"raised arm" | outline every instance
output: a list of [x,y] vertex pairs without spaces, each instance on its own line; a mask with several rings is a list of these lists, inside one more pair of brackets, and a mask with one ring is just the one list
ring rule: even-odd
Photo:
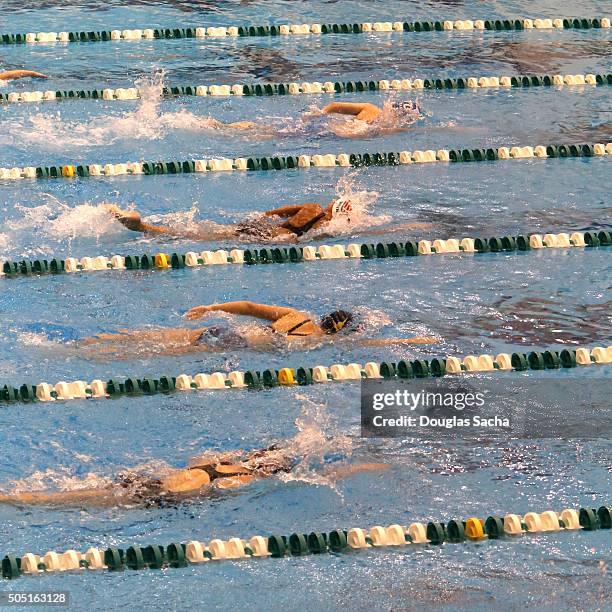
[[333,102],[324,108],[323,112],[327,114],[339,114],[355,116],[359,119],[366,121],[372,121],[378,117],[381,114],[381,110],[373,104],[369,103],[337,102]]
[[8,80],[24,78],[31,77],[36,78],[40,78],[45,79],[49,77],[41,73],[33,71],[27,70],[12,70],[10,71],[0,72],[0,80]]
[[220,311],[232,314],[259,318],[271,321],[275,321],[288,314],[296,312],[295,309],[281,306],[260,304],[248,301],[235,301],[218,304],[198,306],[191,309],[185,315],[187,319],[192,320],[202,318],[206,312]]
[[271,216],[290,217],[300,212],[304,205],[289,205],[282,207],[278,208],[269,210],[265,212],[265,216]]

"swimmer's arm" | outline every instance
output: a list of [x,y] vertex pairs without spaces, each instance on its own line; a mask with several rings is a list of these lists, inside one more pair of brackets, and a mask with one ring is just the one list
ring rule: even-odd
[[378,107],[373,104],[369,103],[334,102],[333,102],[324,108],[323,112],[327,114],[339,114],[355,116],[358,119],[366,121],[372,121],[378,117],[382,112]]
[[323,110],[324,113],[329,114],[340,114],[357,116],[367,107],[372,105],[368,103],[337,102],[333,102],[326,106]]
[[120,222],[123,226],[132,231],[175,235],[177,233],[165,226],[158,226],[145,223],[142,221],[140,213],[136,211],[122,210],[116,204],[106,203],[100,206]]
[[159,225],[154,225],[140,221],[137,228],[128,227],[134,231],[139,231],[144,233],[161,234],[170,235],[172,236],[183,237],[187,236],[188,232],[184,232],[178,231],[168,227]]
[[200,238],[198,233],[185,230],[178,230],[170,228],[166,226],[149,224],[142,221],[140,213],[136,211],[128,211],[120,209],[116,204],[103,204],[102,206],[105,210],[119,221],[123,226],[132,231],[153,234],[162,234],[176,237],[195,238]]
[[291,205],[270,210],[264,212],[265,216],[271,216],[290,217],[300,212],[304,207],[313,206],[320,206],[317,204],[306,204],[302,205]]
[[[198,240],[206,240],[218,238],[221,234],[216,234],[212,232],[207,233],[203,231],[171,228],[166,226],[158,225],[153,225],[145,222],[139,221],[136,227],[130,227],[121,219],[118,220],[130,230],[151,234],[165,235],[174,237]],[[226,227],[231,229],[231,225]]]
[[271,321],[275,321],[288,314],[296,312],[293,308],[271,305],[261,304],[248,301],[236,301],[219,304],[207,305],[200,306],[193,308],[186,313],[186,318],[192,320],[200,318],[207,312],[220,311],[231,314],[254,317]]
[[68,491],[60,491],[54,492],[44,491],[26,492],[10,495],[0,495],[0,503],[16,505],[48,505],[53,506],[76,505],[95,505],[99,506],[112,505],[116,504],[116,500],[114,497],[110,488],[101,488],[99,489],[87,489]]
[[389,464],[379,463],[366,463],[362,464],[348,464],[329,468],[326,472],[327,475],[335,479],[339,479],[349,477],[357,473],[377,471],[384,471],[390,468]]
[[440,340],[433,336],[425,337],[403,338],[390,338],[368,339],[360,340],[359,343],[361,346],[372,347],[382,347],[398,345],[409,345],[432,344],[436,343]]
[[33,71],[27,70],[10,70],[12,71],[0,72],[0,80],[8,80],[24,78],[31,77],[45,79],[49,77],[41,73]]

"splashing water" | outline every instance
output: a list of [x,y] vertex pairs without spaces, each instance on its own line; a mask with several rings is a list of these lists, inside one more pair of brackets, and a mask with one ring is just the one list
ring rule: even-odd
[[428,115],[423,113],[418,99],[413,102],[413,110],[402,111],[394,106],[398,102],[393,95],[383,101],[382,112],[374,122],[367,122],[354,117],[340,116],[331,116],[329,122],[329,130],[338,137],[351,138],[370,137],[386,133],[406,130],[420,119]]
[[340,495],[333,476],[325,475],[324,471],[326,455],[331,453],[348,458],[352,455],[353,447],[352,440],[346,436],[339,436],[329,435],[335,430],[332,421],[325,405],[318,404],[302,394],[296,394],[296,399],[302,403],[301,415],[294,421],[299,432],[284,445],[285,450],[298,462],[290,472],[278,475],[282,482],[300,481],[316,485],[321,485],[329,487]]
[[384,311],[363,306],[359,306],[353,309],[355,318],[358,322],[358,330],[368,336],[393,323],[392,318]]
[[[147,221],[154,224],[157,224],[187,231],[197,231],[201,229],[202,222],[196,221],[196,218],[200,212],[197,203],[194,202],[189,209],[181,211],[173,211],[169,213],[153,215],[147,215]],[[211,226],[217,226],[217,224],[210,222]]]
[[[36,471],[24,478],[10,481],[1,488],[12,494],[16,495],[27,492],[52,490],[57,491],[72,491],[92,489],[102,489],[110,486],[116,481],[116,477],[88,471],[84,476],[75,476],[73,467],[59,467],[55,469],[50,468],[40,471]],[[158,459],[152,459],[130,467],[129,471],[137,474],[162,476],[171,472],[173,468],[165,461]],[[74,453],[74,459],[83,463],[93,464],[98,459],[89,455]]]
[[6,252],[9,250],[11,243],[10,239],[8,235],[3,233],[0,233],[0,250],[4,252]]
[[[386,99],[383,104],[382,113],[375,123],[378,128],[406,128],[411,126],[418,120],[429,115],[422,111],[420,100],[399,101],[393,96]],[[405,108],[401,107],[405,104]]]
[[10,490],[10,494],[14,495],[27,492],[48,490],[51,489],[63,491],[67,491],[100,488],[107,486],[112,482],[111,478],[90,472],[83,477],[76,477],[69,468],[63,467],[56,469],[47,469],[43,471],[37,471],[22,479],[10,481],[7,486]]
[[161,140],[172,130],[188,130],[193,131],[218,129],[222,124],[212,118],[197,116],[185,110],[175,112],[163,113],[160,108],[163,97],[165,72],[159,69],[152,77],[138,79],[135,84],[141,95],[136,109],[118,116],[106,115],[81,123],[66,121],[62,118],[61,112],[35,114],[29,117],[27,125],[20,119],[13,119],[6,124],[6,128],[0,136],[0,144],[14,145],[33,144],[43,149],[52,150],[85,147],[106,147],[122,140]]
[[[16,234],[24,234],[28,237],[32,235],[37,236],[36,242],[28,249],[28,253],[21,253],[25,256],[32,256],[36,254],[45,254],[53,251],[53,245],[44,244],[45,238],[54,243],[67,242],[67,246],[71,248],[73,240],[87,238],[95,238],[96,242],[100,241],[101,237],[108,234],[112,235],[123,231],[122,226],[100,206],[89,204],[84,204],[72,207],[49,194],[42,194],[43,204],[36,206],[25,206],[21,204],[15,204],[15,210],[21,214],[20,218],[8,219],[4,225]],[[16,240],[17,244],[22,241]]]
[[324,235],[340,235],[351,234],[387,223],[391,220],[391,216],[387,215],[374,216],[369,214],[370,207],[377,201],[380,196],[378,192],[362,190],[357,182],[358,171],[353,171],[340,178],[335,189],[337,198],[350,200],[352,207],[352,211],[349,216],[340,215],[324,224],[321,228],[309,231],[307,237],[311,240],[313,236]]
[[60,343],[59,339],[55,340],[50,339],[45,333],[22,331],[17,334],[18,343],[29,346],[35,346],[53,351],[57,349]]

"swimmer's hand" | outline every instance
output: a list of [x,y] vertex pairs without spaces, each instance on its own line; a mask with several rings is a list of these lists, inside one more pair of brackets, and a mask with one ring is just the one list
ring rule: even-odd
[[212,311],[214,305],[201,305],[191,309],[184,315],[186,319],[191,320],[196,320],[202,318],[208,312]]
[[103,204],[101,207],[114,217],[123,225],[128,229],[135,231],[140,231],[142,226],[141,215],[135,211],[127,211],[120,209],[116,204]]
[[305,111],[302,115],[302,120],[307,121],[320,117],[327,114],[324,110],[314,106]]

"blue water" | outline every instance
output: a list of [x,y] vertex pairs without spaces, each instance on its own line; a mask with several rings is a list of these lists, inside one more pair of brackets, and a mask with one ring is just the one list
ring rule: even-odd
[[[248,267],[230,266],[166,271],[110,272],[1,280],[0,381],[12,384],[117,378],[418,358],[611,344],[609,251],[603,248],[470,256],[460,255]],[[293,390],[233,391],[2,407],[0,490],[69,489],[84,480],[100,485],[128,466],[148,471],[179,465],[206,449],[250,449],[289,439],[302,456],[299,473],[287,483],[273,477],[225,495],[164,509],[59,509],[0,506],[0,554],[143,544],[340,528],[610,504],[609,405],[595,405],[584,417],[602,427],[599,439],[463,440],[429,439],[366,440],[359,437],[359,386],[330,384]],[[4,85],[1,91],[132,86],[138,78],[150,88],[141,102],[74,101],[0,106],[0,167],[206,157],[480,147],[611,141],[608,87],[419,93],[425,116],[406,132],[340,138],[325,119],[304,126],[302,113],[324,106],[333,96],[297,96],[239,99],[183,98],[159,101],[155,86],[247,82],[602,72],[610,70],[610,30],[303,37],[265,39],[152,41],[0,47],[0,69],[31,68],[50,74],[49,82],[23,81]],[[314,169],[287,172],[96,178],[71,181],[7,181],[0,183],[0,252],[5,259],[167,252],[238,246],[234,243],[152,238],[130,232],[101,212],[103,201],[138,209],[147,221],[183,226],[236,222],[247,214],[287,203],[327,202],[343,190],[361,205],[355,228],[310,243],[320,244],[611,229],[608,158],[518,161],[474,164],[433,164],[356,170]],[[161,600],[171,610],[196,605],[222,609],[416,609],[609,609],[610,536],[603,532],[580,532],[454,545],[199,566],[179,570],[51,575],[0,583],[0,590],[69,589],[75,609],[128,605],[139,610]],[[577,1],[561,15],[555,3],[315,2],[158,2],[54,3],[3,2],[0,11],[1,32],[238,24],[603,15],[605,3]],[[436,336],[435,343],[421,346],[365,349],[352,341],[313,348],[156,355],[147,350],[110,358],[75,350],[71,343],[85,336],[127,328],[190,326],[182,317],[191,306],[236,299],[291,305],[321,315],[340,306],[358,313],[362,337]],[[608,367],[505,375],[509,388],[516,378],[570,381],[583,390],[610,383]],[[358,474],[336,483],[323,480],[324,463],[339,457],[343,462],[388,462],[388,472]],[[209,116],[222,121],[254,120],[262,125],[248,134],[211,130],[201,121]],[[559,389],[550,419],[562,422],[568,406]],[[334,98],[380,103],[390,96],[381,92]],[[411,231],[395,229],[406,223],[419,224]]]

